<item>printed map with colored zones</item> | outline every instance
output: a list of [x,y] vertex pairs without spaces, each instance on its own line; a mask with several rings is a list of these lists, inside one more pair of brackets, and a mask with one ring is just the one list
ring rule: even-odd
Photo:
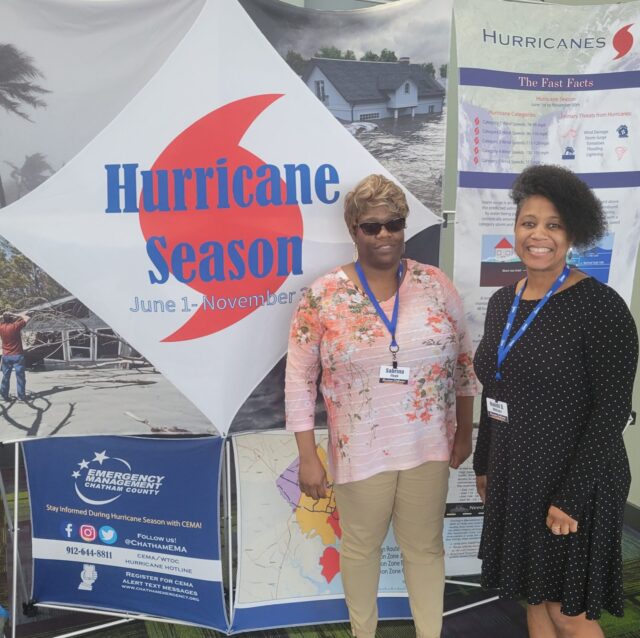
[[[326,547],[318,561],[322,567],[321,574],[329,584],[339,571],[339,551],[334,547],[336,540],[341,538],[341,531],[338,512],[335,502],[333,487],[328,488],[328,498],[315,500],[302,493],[298,483],[299,457],[277,478],[276,484],[282,496],[291,507],[300,528],[307,537],[319,536]],[[326,452],[318,446],[318,454],[327,472]]]
[[[238,573],[236,585],[236,605],[248,607],[270,602],[298,601],[343,595],[342,580],[339,568],[339,551],[341,532],[333,491],[329,489],[328,498],[313,501],[301,493],[297,480],[299,460],[295,437],[285,432],[264,432],[236,436],[233,442],[236,460],[236,475],[238,483]],[[319,455],[326,469],[326,433],[318,430],[316,437]]]

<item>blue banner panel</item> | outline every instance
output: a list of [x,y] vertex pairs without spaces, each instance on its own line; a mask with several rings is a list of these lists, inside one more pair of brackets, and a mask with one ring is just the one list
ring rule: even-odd
[[541,74],[518,72],[511,72],[488,69],[461,67],[459,71],[460,85],[534,91],[561,91],[565,92],[586,91],[597,91],[633,88],[640,87],[640,71],[579,74]]
[[227,632],[228,626],[223,597],[219,531],[219,493],[222,438],[172,439],[154,439],[108,436],[38,439],[23,444],[31,504],[34,571],[32,596],[36,602],[145,614],[197,624]]
[[[344,598],[338,598],[303,602],[297,602],[269,605],[259,605],[235,609],[231,633],[238,633],[282,627],[344,622],[349,622],[348,612]],[[411,619],[411,612],[407,596],[398,596],[388,597],[378,597],[379,620],[406,619]]]
[[[510,189],[520,173],[499,173],[476,171],[459,171],[459,188],[497,189]],[[640,186],[640,171],[621,171],[617,172],[575,173],[592,188],[632,188]]]

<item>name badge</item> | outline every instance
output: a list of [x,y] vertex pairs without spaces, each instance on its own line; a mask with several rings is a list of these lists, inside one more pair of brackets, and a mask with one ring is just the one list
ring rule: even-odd
[[501,422],[508,423],[508,410],[506,402],[499,401],[489,398],[486,399],[487,406],[487,410],[489,417],[493,419]]
[[395,368],[391,366],[382,366],[380,366],[379,381],[381,383],[393,383],[408,384],[410,373],[410,367],[399,367]]

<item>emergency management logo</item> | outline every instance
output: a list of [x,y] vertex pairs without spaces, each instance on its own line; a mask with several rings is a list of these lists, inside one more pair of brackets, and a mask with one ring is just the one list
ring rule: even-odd
[[160,493],[165,477],[161,475],[135,473],[130,463],[122,458],[108,456],[107,450],[103,450],[80,460],[71,475],[77,496],[85,503],[92,505],[106,505],[115,501],[124,494],[131,494],[156,496]]

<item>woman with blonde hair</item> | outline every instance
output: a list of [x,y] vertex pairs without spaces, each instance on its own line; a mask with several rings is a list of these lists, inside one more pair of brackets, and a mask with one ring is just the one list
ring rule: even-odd
[[357,252],[354,262],[338,267],[311,284],[294,315],[290,334],[285,387],[287,428],[295,433],[300,456],[299,479],[301,490],[315,500],[327,496],[327,475],[317,453],[313,429],[318,375],[327,412],[329,431],[328,459],[342,529],[341,572],[353,634],[359,638],[374,638],[377,622],[377,595],[382,544],[391,522],[402,553],[404,574],[418,638],[436,638],[441,635],[444,580],[443,520],[450,467],[457,468],[471,453],[472,401],[477,388],[471,365],[471,348],[460,299],[448,278],[439,269],[403,258],[405,221],[409,211],[403,190],[383,175],[369,175],[345,199],[345,221]]

